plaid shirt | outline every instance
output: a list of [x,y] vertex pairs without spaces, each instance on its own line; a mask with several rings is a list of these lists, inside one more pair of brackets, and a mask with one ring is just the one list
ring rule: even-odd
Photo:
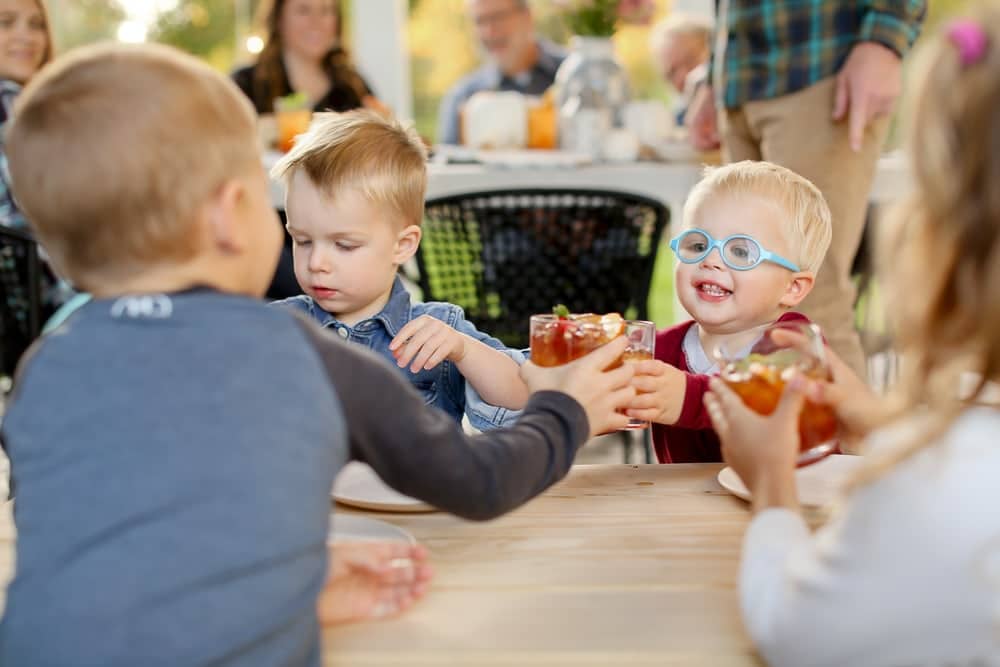
[[890,48],[902,57],[917,38],[928,4],[923,0],[716,0],[720,26],[726,27],[717,34],[713,66],[713,81],[725,107],[736,108],[749,101],[774,98],[798,91],[835,74],[843,64],[854,43],[865,41],[875,42]]

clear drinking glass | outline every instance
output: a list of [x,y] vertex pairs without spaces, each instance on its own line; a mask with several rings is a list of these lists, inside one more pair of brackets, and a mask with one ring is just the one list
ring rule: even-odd
[[[743,344],[720,345],[716,350],[716,356],[720,363],[721,379],[740,396],[744,404],[760,414],[771,414],[776,408],[788,380],[796,372],[814,379],[827,379],[831,377],[822,336],[818,326],[802,322],[778,322],[762,328],[756,340]],[[799,467],[819,461],[836,450],[837,419],[831,408],[806,400],[799,418],[800,454],[797,463]]]
[[[579,358],[622,335],[627,337],[630,345],[622,355],[610,368],[615,368],[626,362],[634,362],[654,358],[655,328],[654,322],[623,319],[617,315],[578,314],[561,317],[551,314],[540,314],[530,317],[530,345],[532,362],[539,366],[549,367],[563,365]],[[641,429],[650,427],[648,421],[632,419],[626,429]]]
[[[629,346],[622,357],[624,362],[636,362],[654,359],[655,333],[655,325],[652,321],[628,320],[626,324],[625,333],[629,341]],[[649,428],[650,421],[631,418],[625,429],[634,430]]]

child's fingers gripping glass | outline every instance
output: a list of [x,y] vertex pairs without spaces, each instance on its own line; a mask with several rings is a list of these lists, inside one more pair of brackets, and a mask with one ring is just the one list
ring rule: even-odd
[[656,360],[644,360],[633,363],[633,366],[637,377],[644,376],[662,376],[665,371],[666,363]]
[[629,409],[639,410],[660,409],[659,401],[655,395],[645,392],[638,391],[629,404]]
[[637,372],[630,382],[637,392],[650,395],[654,401],[655,399],[654,393],[660,389],[660,376],[641,375]]

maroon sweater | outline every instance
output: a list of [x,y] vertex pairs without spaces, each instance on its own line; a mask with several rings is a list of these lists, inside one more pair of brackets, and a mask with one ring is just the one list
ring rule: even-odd
[[[711,376],[690,373],[683,349],[683,341],[688,331],[695,322],[692,320],[657,332],[655,347],[655,358],[677,368],[686,374],[686,387],[682,409],[678,420],[674,425],[652,424],[652,435],[655,452],[659,463],[722,462],[719,442],[703,403],[703,396],[707,391]],[[777,322],[810,321],[803,315],[796,312],[788,312],[779,317]]]

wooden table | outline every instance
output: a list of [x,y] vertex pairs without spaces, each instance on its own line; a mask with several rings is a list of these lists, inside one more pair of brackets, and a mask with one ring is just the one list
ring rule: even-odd
[[407,529],[429,548],[436,576],[428,597],[397,620],[338,628],[325,633],[325,665],[675,665],[717,667],[759,665],[740,623],[735,588],[741,539],[750,515],[746,504],[724,492],[715,480],[721,464],[614,466],[575,466],[568,478],[541,497],[506,517],[484,524],[469,523],[444,514],[414,515],[368,514]]
[[[428,597],[399,619],[337,628],[324,633],[325,666],[382,665],[580,665],[741,666],[760,665],[741,626],[735,590],[741,537],[750,516],[746,504],[726,494],[715,480],[720,464],[634,466],[575,466],[568,478],[541,497],[508,516],[481,525],[439,513],[419,515],[371,514],[409,530],[429,549],[436,576]],[[13,563],[13,530],[7,504],[0,512],[0,586],[10,577]]]

